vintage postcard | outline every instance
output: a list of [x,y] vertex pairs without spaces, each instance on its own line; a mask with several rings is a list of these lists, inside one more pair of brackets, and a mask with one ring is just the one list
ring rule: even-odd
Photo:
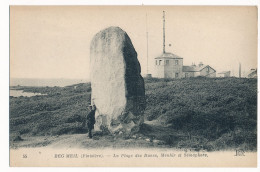
[[58,166],[75,167],[257,167],[257,161],[257,6],[27,6],[15,5],[10,7],[10,129],[10,167],[54,167]]

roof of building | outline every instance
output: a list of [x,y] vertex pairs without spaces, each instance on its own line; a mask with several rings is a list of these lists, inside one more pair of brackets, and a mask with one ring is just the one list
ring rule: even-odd
[[195,68],[194,70],[194,66],[183,66],[183,72],[194,72]]
[[255,70],[251,72],[247,75],[250,77],[254,75],[257,75],[257,70]]
[[214,69],[208,65],[197,66],[193,65],[191,66],[183,66],[183,72],[199,72],[208,66],[209,67],[213,69],[215,72],[215,69]]
[[223,71],[221,72],[217,74],[223,74],[230,73],[230,71]]
[[161,56],[154,58],[157,59],[183,59],[183,58],[172,53],[167,52],[160,55]]

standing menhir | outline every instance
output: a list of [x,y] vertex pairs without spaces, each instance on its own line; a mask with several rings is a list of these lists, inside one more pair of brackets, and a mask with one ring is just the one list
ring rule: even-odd
[[97,109],[96,114],[96,129],[105,128],[112,132],[130,132],[133,127],[139,126],[143,121],[143,112],[145,108],[145,95],[144,82],[142,76],[140,75],[141,71],[139,62],[137,58],[137,54],[127,33],[118,27],[110,27],[101,31],[95,35],[91,43],[90,53],[91,69],[91,80],[92,94],[91,96],[92,104],[95,104]]

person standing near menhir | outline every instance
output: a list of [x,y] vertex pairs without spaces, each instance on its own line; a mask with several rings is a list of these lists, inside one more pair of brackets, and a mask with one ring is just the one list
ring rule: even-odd
[[91,111],[89,112],[86,118],[87,118],[87,122],[88,134],[89,138],[92,138],[92,129],[94,129],[95,119],[96,106],[94,105],[90,106],[89,106]]
[[95,119],[96,106],[94,105],[89,105],[88,108],[90,112],[88,113],[86,117],[83,121],[82,127],[85,127],[87,123],[88,133],[88,137],[91,138],[92,138],[92,130],[94,129]]

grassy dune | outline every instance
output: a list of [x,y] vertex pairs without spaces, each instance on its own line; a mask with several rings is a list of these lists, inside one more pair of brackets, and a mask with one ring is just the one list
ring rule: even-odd
[[[144,115],[146,120],[140,132],[134,135],[134,137],[140,137],[150,141],[150,142],[157,141],[170,147],[181,148],[191,148],[197,150],[203,149],[208,151],[233,149],[256,150],[257,122],[257,79],[233,78],[190,78],[188,79],[171,80],[157,79],[145,79],[147,107]],[[86,129],[81,126],[82,120],[88,112],[87,105],[90,100],[91,88],[89,83],[84,84],[79,84],[66,87],[14,87],[11,89],[21,89],[28,92],[36,92],[48,94],[44,96],[24,97],[10,97],[10,140],[12,144],[17,136],[23,138],[27,137],[52,136],[85,133]],[[125,140],[133,136],[125,136]]]

